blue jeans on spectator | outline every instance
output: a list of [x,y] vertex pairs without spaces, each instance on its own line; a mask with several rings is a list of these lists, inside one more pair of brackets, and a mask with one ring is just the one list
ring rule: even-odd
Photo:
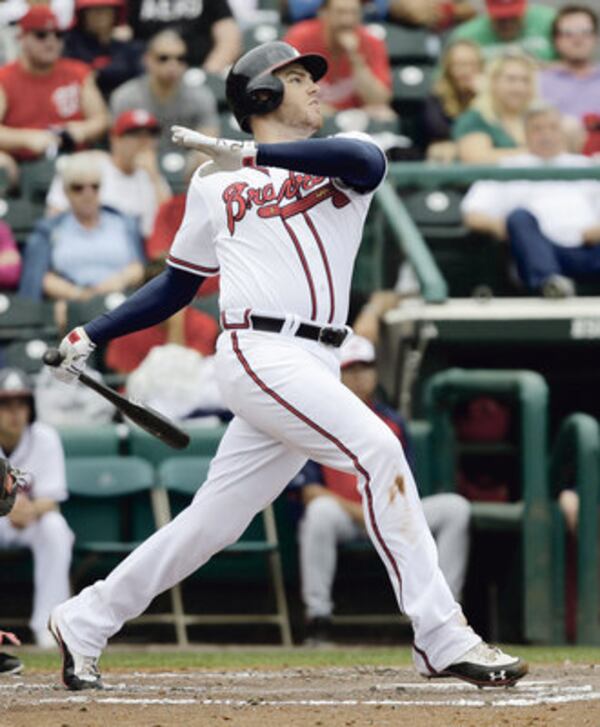
[[551,275],[560,275],[575,279],[580,279],[597,277],[600,282],[600,246],[596,245],[589,246],[565,247],[556,244],[541,231],[539,223],[535,216],[525,209],[518,208],[507,217],[507,231],[512,252],[516,262],[520,278],[529,289],[538,290]]

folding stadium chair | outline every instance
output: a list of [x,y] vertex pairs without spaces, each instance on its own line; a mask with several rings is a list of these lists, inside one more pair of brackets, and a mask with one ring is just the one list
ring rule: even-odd
[[55,160],[41,159],[39,160],[20,164],[20,185],[23,197],[33,203],[37,205],[45,206],[46,196],[51,183],[55,174]]
[[[273,624],[279,627],[283,644],[288,647],[292,645],[291,634],[276,525],[272,507],[270,504],[262,513],[255,518],[239,541],[222,551],[223,556],[241,557],[261,556],[267,559],[270,579],[275,597],[276,612],[268,614],[190,614],[185,612],[180,584],[171,589],[172,604],[172,613],[168,620],[175,625],[178,643],[182,645],[188,644],[186,626],[193,624]],[[159,480],[163,488],[163,505],[159,508],[160,526],[167,522],[190,502],[209,470],[210,457],[178,457],[165,460],[159,467]]]
[[44,210],[42,206],[36,206],[28,198],[8,198],[0,201],[0,216],[3,220],[10,228],[16,240],[20,244],[24,244],[28,236],[33,229],[36,223],[43,215]]
[[15,295],[0,294],[0,342],[19,339],[28,340],[40,336],[45,339],[57,335],[57,330],[54,321],[53,304],[42,301],[35,301]]
[[57,427],[65,454],[66,458],[105,456],[119,456],[123,441],[128,436],[128,428],[122,424],[95,424],[87,426],[63,426]]
[[17,341],[9,344],[0,351],[0,365],[20,368],[30,375],[38,374],[43,365],[42,358],[49,346],[49,342],[40,338],[36,338],[28,341]]
[[[179,458],[194,457],[212,457],[216,452],[220,441],[225,431],[225,426],[220,425],[211,427],[197,426],[188,426],[184,427],[190,437],[190,444],[178,454]],[[143,458],[155,466],[161,465],[162,461],[172,457],[173,453],[172,449],[138,427],[132,425],[129,435],[129,450],[131,455]]]
[[409,62],[436,65],[441,50],[441,43],[438,36],[422,28],[416,28],[390,23],[374,23],[368,25],[367,29],[379,38],[385,41],[390,59],[391,65],[405,64]]
[[[96,456],[67,458],[66,465],[69,499],[60,507],[76,537],[74,550],[79,562],[72,579],[77,583],[85,573],[93,568],[94,574],[99,570],[105,573],[155,531],[156,521],[154,515],[153,495],[154,489],[154,470],[148,462],[136,457]],[[140,620],[152,621],[152,615],[147,615]]]

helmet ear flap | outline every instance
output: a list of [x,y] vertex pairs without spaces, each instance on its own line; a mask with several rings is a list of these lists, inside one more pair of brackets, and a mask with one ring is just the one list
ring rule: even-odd
[[284,87],[282,81],[275,76],[269,74],[259,78],[247,85],[247,91],[250,102],[250,114],[265,114],[276,109],[283,100],[284,92]]

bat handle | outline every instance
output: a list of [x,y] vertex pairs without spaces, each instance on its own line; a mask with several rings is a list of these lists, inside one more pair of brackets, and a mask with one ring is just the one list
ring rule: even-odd
[[43,362],[47,365],[52,367],[56,367],[60,366],[61,362],[63,361],[64,357],[57,348],[49,348],[43,355]]

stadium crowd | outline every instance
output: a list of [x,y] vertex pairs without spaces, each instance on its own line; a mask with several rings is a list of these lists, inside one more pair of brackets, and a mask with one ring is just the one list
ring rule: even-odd
[[[241,135],[224,106],[222,88],[228,67],[267,30],[305,52],[326,55],[330,68],[320,84],[326,133],[359,129],[378,135],[391,160],[420,160],[440,165],[473,164],[507,167],[591,167],[600,160],[600,78],[598,14],[591,4],[529,2],[525,0],[315,0],[178,2],[174,0],[52,0],[46,3],[7,0],[0,4],[0,274],[0,294],[54,305],[54,323],[63,334],[72,308],[115,293],[125,294],[159,271],[184,211],[186,185],[202,158],[184,154],[171,143],[169,128],[176,123],[215,136]],[[522,293],[561,298],[574,296],[578,280],[600,281],[600,182],[477,182],[461,201],[465,228],[506,243],[515,262]],[[0,548],[23,543],[34,551],[36,591],[31,626],[37,644],[48,646],[44,620],[51,605],[65,596],[72,535],[57,509],[66,492],[62,481],[42,493],[34,491],[20,495],[20,506],[0,530]],[[213,278],[193,308],[152,329],[113,342],[97,363],[103,373],[131,374],[155,346],[178,345],[211,356],[219,329],[210,302],[219,285]],[[340,496],[327,493],[327,473],[311,469],[304,472],[306,514],[300,528],[302,569],[319,558],[311,549],[306,534],[323,530],[318,514],[337,522],[339,541],[362,534],[360,519]],[[62,458],[56,438],[31,416],[32,394],[4,345],[0,350],[0,377],[18,379],[17,395],[0,396],[0,447],[9,457],[20,452],[19,436],[6,434],[10,417],[22,419],[23,436],[45,436]],[[327,572],[304,577],[304,594],[309,618],[329,619],[336,539],[331,540]],[[352,363],[372,367],[379,314],[370,328],[367,320],[370,303],[365,307],[363,358]],[[454,577],[453,591],[461,592],[469,538],[457,534],[463,570]],[[59,577],[40,564],[63,543]],[[560,499],[573,531],[577,505],[574,492]],[[468,526],[461,500],[449,500],[446,514],[457,511]],[[15,671],[15,658],[0,658],[0,671]]]

